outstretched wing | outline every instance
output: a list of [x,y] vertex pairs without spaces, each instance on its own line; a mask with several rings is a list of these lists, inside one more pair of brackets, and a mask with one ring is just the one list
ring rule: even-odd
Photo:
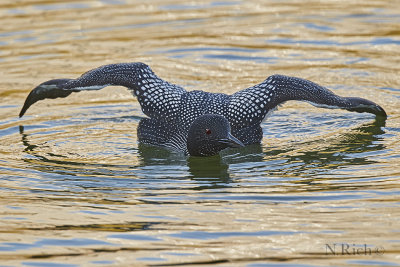
[[23,116],[27,109],[36,102],[43,99],[50,98],[66,97],[73,92],[78,92],[86,90],[98,90],[108,86],[123,86],[128,88],[138,99],[144,113],[148,116],[152,118],[162,117],[168,120],[175,108],[177,110],[182,94],[186,92],[183,88],[163,80],[154,74],[154,73],[145,63],[124,63],[105,65],[89,71],[85,73],[77,79],[60,79],[48,81],[34,88],[28,96],[20,113],[20,117]]
[[252,87],[243,90],[231,95],[229,107],[229,120],[233,126],[245,127],[255,123],[261,123],[264,118],[279,105],[287,101],[292,100],[306,101],[315,106],[325,108],[334,108],[345,109],[349,111],[360,112],[367,112],[383,117],[387,117],[386,112],[380,106],[373,102],[366,99],[354,97],[340,97],[328,89],[310,81],[304,79],[279,75],[272,75],[261,83]]

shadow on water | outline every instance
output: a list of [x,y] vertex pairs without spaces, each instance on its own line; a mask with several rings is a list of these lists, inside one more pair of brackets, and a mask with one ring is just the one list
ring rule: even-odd
[[203,158],[199,157],[189,157],[187,163],[189,167],[190,172],[192,176],[192,179],[200,181],[204,179],[217,178],[218,182],[229,183],[230,179],[229,173],[228,171],[229,165],[225,163],[222,159],[220,155],[215,156]]
[[183,153],[175,152],[159,147],[139,143],[139,154],[142,166],[157,165],[179,165],[189,167],[190,177],[194,179],[194,180],[199,179],[199,180],[211,178],[211,179],[216,178],[221,182],[229,182],[228,164],[224,163],[220,155],[209,157],[189,157],[184,155]]
[[159,222],[136,222],[128,222],[116,224],[82,224],[80,225],[68,224],[52,226],[42,227],[30,227],[20,228],[17,230],[36,231],[64,231],[68,230],[89,231],[94,231],[117,232],[127,232],[147,230],[152,227],[161,223]]
[[[263,166],[268,175],[277,175],[281,176],[290,174],[298,176],[311,177],[328,172],[331,170],[351,165],[366,165],[376,163],[371,157],[366,157],[364,153],[377,153],[385,148],[379,135],[384,134],[385,120],[376,119],[372,122],[367,123],[348,131],[336,139],[327,139],[315,140],[285,147],[273,148],[263,147],[259,145],[253,145],[240,149],[228,149],[216,156],[203,158],[199,157],[187,157],[180,153],[172,152],[166,149],[142,144],[138,146],[139,165],[135,166],[128,165],[97,164],[72,161],[68,161],[68,155],[49,153],[45,154],[36,152],[41,149],[39,144],[32,144],[29,140],[29,134],[24,132],[24,126],[20,126],[21,141],[24,147],[24,152],[32,156],[24,159],[31,167],[42,172],[48,172],[74,176],[81,174],[93,176],[110,176],[137,177],[135,171],[139,168],[143,168],[151,166],[174,166],[183,171],[189,170],[183,177],[197,181],[207,181],[215,185],[230,184],[230,175],[229,168],[237,164],[246,163],[242,170],[252,167],[252,163],[265,162]],[[308,145],[314,144],[319,143],[321,148],[308,150]],[[280,164],[272,164],[267,161],[279,159]],[[295,168],[289,167],[292,162],[300,163]],[[165,176],[173,176],[165,172]],[[113,170],[104,172],[108,168]]]
[[[183,168],[189,174],[185,177],[197,182],[200,185],[191,189],[198,190],[211,187],[201,185],[205,180],[213,188],[228,186],[233,178],[233,171],[229,168],[249,168],[254,163],[262,163],[267,169],[267,175],[285,174],[285,173],[307,174],[311,166],[319,166],[318,173],[345,166],[354,165],[366,165],[376,163],[372,158],[363,156],[356,156],[366,153],[378,153],[386,147],[381,143],[384,132],[385,120],[375,120],[348,130],[337,139],[317,140],[270,149],[260,145],[248,146],[242,149],[230,149],[216,156],[203,158],[199,157],[189,157],[160,148],[139,144],[138,151],[139,163],[127,171],[126,178],[134,176],[137,168],[152,166],[170,166]],[[56,173],[72,176],[82,174],[93,176],[106,174],[95,169],[111,167],[110,176],[119,176],[129,165],[120,166],[86,163],[68,160],[68,154],[44,154],[41,150],[41,144],[35,144],[31,142],[30,135],[24,132],[24,126],[19,126],[21,141],[24,147],[24,152],[32,157],[24,159],[31,168],[41,172]],[[37,227],[24,227],[19,230],[28,231],[70,231],[115,232],[107,236],[109,238],[155,242],[161,240],[156,237],[129,233],[135,231],[145,231],[150,229],[165,230],[165,223],[153,222],[138,222],[130,221],[122,223],[98,224],[65,224],[53,226]],[[71,246],[83,246],[88,244],[108,247],[92,249],[88,247],[84,253],[113,253],[123,251],[135,251],[139,248],[129,246],[120,246],[112,240],[106,242],[87,238],[57,239],[43,238],[31,244],[10,243],[3,247],[11,251],[25,250],[38,247],[64,245],[66,241]],[[28,256],[26,258],[56,258],[62,256],[78,256],[86,254],[78,252],[74,254],[59,254],[53,253]],[[285,164],[278,164],[278,168],[268,168],[270,164],[269,159],[278,159],[281,163],[300,162],[296,169],[292,169]],[[324,145],[320,150],[310,150],[302,149],[319,142]],[[261,258],[273,261],[285,261],[284,257]],[[160,251],[169,248],[160,247],[147,249],[149,250]],[[302,179],[300,183],[308,183],[312,181],[313,177],[309,179]],[[212,238],[216,236],[230,233],[210,233]],[[204,265],[216,263],[211,261],[203,261]],[[303,153],[293,153],[301,149]],[[260,232],[250,233],[258,236]],[[142,252],[148,248],[140,248]],[[119,172],[118,168],[124,169]],[[158,266],[169,266],[161,264]]]
[[[376,118],[373,122],[363,124],[341,135],[336,139],[332,139],[306,142],[301,144],[301,147],[295,147],[291,146],[287,149],[274,149],[264,153],[267,156],[274,156],[284,154],[284,158],[288,162],[302,162],[302,168],[299,168],[299,172],[303,172],[311,166],[320,167],[326,170],[330,170],[349,165],[365,165],[377,163],[378,162],[367,157],[365,157],[365,153],[372,152],[378,153],[377,152],[386,148],[382,141],[380,135],[385,133],[382,128],[385,127],[386,119]],[[302,150],[292,155],[288,152],[293,151],[306,146],[315,142],[321,143],[320,149]]]

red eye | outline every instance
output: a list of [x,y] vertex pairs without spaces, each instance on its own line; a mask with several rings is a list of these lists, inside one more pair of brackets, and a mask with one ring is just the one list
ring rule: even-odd
[[206,129],[205,132],[208,136],[209,135],[211,134],[211,130],[210,129]]

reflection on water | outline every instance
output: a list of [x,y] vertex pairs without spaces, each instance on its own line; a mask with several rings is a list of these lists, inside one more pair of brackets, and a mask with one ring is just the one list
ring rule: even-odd
[[[396,1],[324,1],[204,1],[200,2],[160,1],[63,1],[8,1],[0,3],[0,97],[0,204],[0,266],[164,266],[187,265],[253,266],[319,266],[338,265],[363,266],[376,265],[399,266],[399,143],[399,38],[400,10]],[[259,82],[274,73],[303,77],[327,86],[340,95],[365,97],[382,105],[390,116],[385,122],[370,115],[319,109],[304,103],[287,103],[262,124],[264,135],[263,143],[239,149],[229,149],[214,157],[204,158],[187,157],[179,153],[137,143],[136,130],[140,120],[144,117],[136,100],[123,87],[107,88],[100,91],[74,94],[64,99],[48,100],[34,105],[25,117],[18,119],[17,115],[29,90],[43,81],[55,78],[75,77],[88,70],[103,64],[128,61],[147,62],[160,77],[189,89],[231,93]],[[331,254],[326,245],[349,246],[349,253]],[[353,253],[352,248],[371,248],[371,254]]]
[[[170,172],[166,170],[160,174],[155,172],[154,177],[162,178],[168,176],[177,178],[176,168],[180,172],[184,171],[187,177],[186,170],[195,180],[216,179],[220,182],[229,183],[230,179],[229,170],[229,164],[243,164],[243,169],[249,172],[258,169],[252,163],[263,162],[266,157],[271,158],[280,157],[277,166],[262,164],[262,168],[266,175],[280,174],[287,172],[292,175],[303,176],[311,178],[315,175],[320,175],[342,167],[375,164],[380,163],[365,156],[370,152],[376,155],[385,148],[380,135],[385,134],[382,129],[385,125],[385,120],[378,118],[372,122],[365,123],[335,139],[304,142],[302,146],[303,152],[298,152],[298,147],[288,146],[278,148],[266,147],[264,152],[262,145],[253,145],[240,149],[228,149],[216,156],[204,158],[188,157],[181,153],[143,144],[138,145],[139,164],[134,168],[130,165],[118,165],[68,161],[68,157],[64,155],[66,151],[61,151],[57,154],[53,152],[42,154],[35,151],[43,149],[44,145],[30,143],[28,134],[24,133],[24,126],[20,125],[19,129],[24,150],[22,150],[31,156],[23,160],[31,166],[42,172],[65,174],[72,174],[81,172],[80,165],[85,169],[85,174],[95,176],[140,176],[139,168],[147,169],[151,167],[155,169],[165,166],[171,167]],[[304,149],[304,147],[313,146],[319,142],[321,143],[318,150]],[[129,169],[119,173],[118,169]],[[46,131],[41,134],[50,133]],[[132,149],[132,153],[137,152]]]

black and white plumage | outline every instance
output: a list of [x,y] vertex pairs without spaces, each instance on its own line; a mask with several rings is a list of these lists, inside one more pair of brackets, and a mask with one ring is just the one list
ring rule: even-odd
[[181,87],[160,79],[145,63],[120,63],[102,66],[87,72],[77,79],[60,79],[48,81],[34,88],[28,96],[20,113],[20,118],[32,104],[42,99],[49,98],[65,97],[74,92],[86,90],[98,90],[107,86],[123,86],[128,88],[137,98],[145,115],[150,117],[139,122],[138,133],[139,141],[145,143],[167,147],[187,152],[189,128],[196,119],[203,115],[210,114],[219,115],[227,119],[230,125],[230,133],[245,145],[260,143],[262,136],[261,123],[268,114],[275,109],[278,105],[290,100],[305,101],[319,107],[345,109],[351,111],[372,113],[378,116],[386,117],[385,111],[378,105],[371,101],[362,98],[350,97],[340,97],[326,88],[307,80],[280,75],[272,75],[261,83],[230,95],[197,91],[186,91]]

